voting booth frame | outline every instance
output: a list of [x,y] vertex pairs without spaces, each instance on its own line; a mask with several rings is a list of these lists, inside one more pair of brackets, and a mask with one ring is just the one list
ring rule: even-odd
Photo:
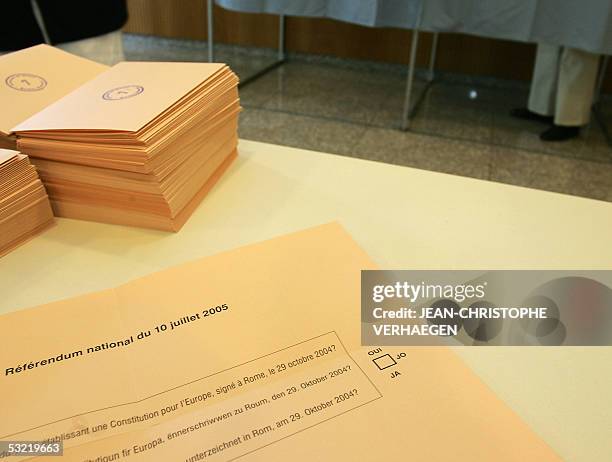
[[[597,20],[598,27],[592,27],[594,17],[608,17],[609,7],[602,1],[597,3],[587,15],[576,15],[576,4],[568,0],[556,6],[552,3],[540,5],[536,8],[526,8],[509,14],[505,4],[486,6],[475,4],[468,10],[461,9],[446,0],[415,0],[408,2],[400,8],[387,7],[377,4],[374,8],[352,5],[347,8],[342,4],[322,6],[319,2],[274,2],[231,0],[206,0],[208,62],[214,62],[214,3],[230,11],[273,14],[278,16],[277,60],[261,69],[242,81],[241,86],[246,85],[287,62],[286,43],[286,16],[292,16],[312,18],[327,17],[337,20],[373,27],[411,28],[411,35],[406,84],[399,126],[401,130],[408,130],[430,87],[434,83],[440,33],[459,32],[471,35],[537,43],[562,43],[567,46],[576,46],[601,55],[592,109],[595,119],[601,127],[608,142],[612,147],[612,135],[609,131],[600,105],[602,89],[608,72],[609,53],[612,49],[605,39],[606,31],[601,29],[610,26]],[[419,42],[422,32],[431,33],[431,41],[425,77],[425,84],[416,95],[413,91]],[[141,17],[137,33],[151,33],[141,29],[146,21]],[[491,13],[496,7],[504,18],[497,20],[497,15]],[[577,22],[579,27],[567,27],[571,22]],[[522,24],[531,24],[527,34]]]

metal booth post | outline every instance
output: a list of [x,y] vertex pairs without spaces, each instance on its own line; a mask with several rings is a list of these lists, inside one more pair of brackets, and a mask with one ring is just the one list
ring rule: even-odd
[[[239,87],[242,87],[254,81],[267,73],[283,64],[287,61],[285,49],[285,35],[286,26],[285,15],[279,15],[278,45],[277,54],[277,60],[269,65],[240,81]],[[208,62],[214,62],[214,11],[213,13],[214,0],[207,0],[207,5],[208,49]]]

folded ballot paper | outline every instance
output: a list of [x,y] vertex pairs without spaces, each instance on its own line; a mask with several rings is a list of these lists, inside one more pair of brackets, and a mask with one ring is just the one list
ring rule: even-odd
[[15,149],[15,139],[11,132],[12,127],[30,117],[98,75],[109,67],[70,54],[56,48],[46,45],[38,45],[23,50],[0,56],[0,100],[2,108],[0,112],[0,148],[6,148]]
[[53,223],[53,215],[45,189],[37,174],[36,169],[30,163],[27,157],[15,151],[0,148],[0,257],[46,228]]
[[182,226],[200,201],[236,156],[238,115],[240,110],[236,76],[225,64],[124,62],[107,70],[68,95],[13,128],[18,137],[18,148],[30,156],[47,188],[56,215],[67,217],[175,231]]
[[498,462],[559,461],[559,457],[447,347],[364,347],[360,345],[360,270],[375,267],[368,257],[338,224],[330,224],[216,255],[138,279],[116,288],[0,316],[0,337],[6,346],[0,349],[0,395],[2,399],[0,440],[63,442],[63,461],[329,461],[494,461]]

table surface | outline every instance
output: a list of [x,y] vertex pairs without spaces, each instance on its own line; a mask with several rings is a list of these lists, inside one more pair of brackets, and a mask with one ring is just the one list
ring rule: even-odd
[[[612,204],[597,201],[408,168],[273,145],[241,140],[239,157],[180,232],[175,234],[58,218],[54,227],[0,260],[0,313],[116,286],[131,279],[193,259],[327,222],[339,221],[382,268],[395,269],[612,269]],[[612,347],[558,348],[503,347],[477,348],[456,348],[473,370],[567,461],[609,461],[612,450],[612,411]]]

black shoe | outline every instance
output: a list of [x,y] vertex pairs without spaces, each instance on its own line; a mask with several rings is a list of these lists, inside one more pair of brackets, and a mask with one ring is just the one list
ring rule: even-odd
[[543,141],[563,141],[568,140],[574,138],[578,136],[580,132],[580,127],[574,126],[566,126],[554,125],[540,134],[540,139]]
[[553,123],[553,116],[546,116],[535,113],[526,108],[517,108],[510,111],[510,115],[513,117],[525,120],[535,121],[545,123]]

